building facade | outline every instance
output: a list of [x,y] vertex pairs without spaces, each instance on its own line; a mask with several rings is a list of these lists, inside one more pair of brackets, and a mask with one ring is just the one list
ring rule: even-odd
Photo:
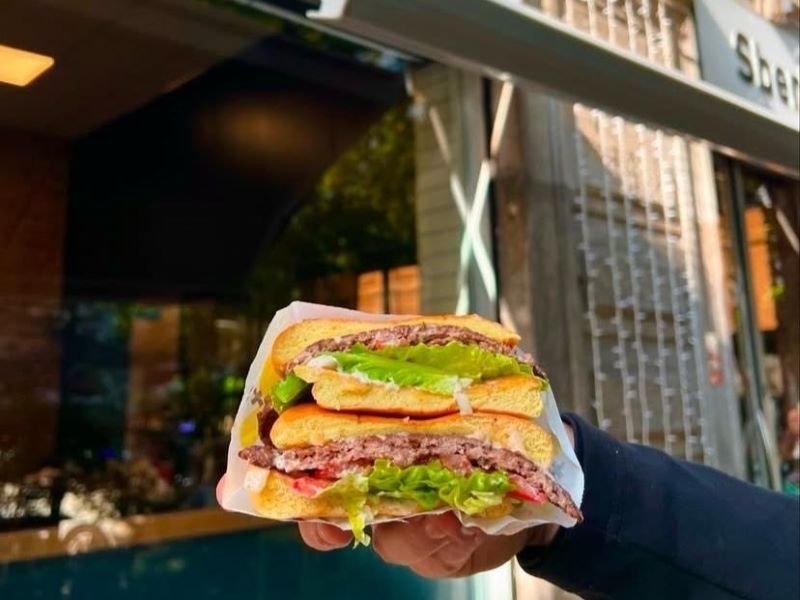
[[[629,113],[635,80],[604,91],[603,102],[573,95],[584,72],[565,73],[563,90],[475,67],[475,56],[442,55],[423,42],[424,27],[393,31],[357,28],[308,12],[320,2],[160,0],[133,11],[125,0],[87,4],[79,10],[60,0],[34,0],[0,7],[0,43],[54,55],[56,64],[27,89],[0,85],[0,568],[0,595],[19,598],[28,591],[82,595],[125,588],[136,598],[191,578],[196,596],[217,594],[210,557],[221,554],[251,557],[219,566],[230,580],[240,567],[267,598],[271,579],[301,564],[302,577],[281,588],[288,596],[318,597],[317,574],[370,572],[351,595],[367,597],[388,580],[397,597],[457,598],[512,597],[510,567],[465,582],[428,584],[359,552],[354,558],[318,557],[303,549],[290,528],[268,527],[216,511],[212,495],[242,379],[271,312],[295,298],[377,312],[479,312],[517,331],[548,373],[561,409],[579,413],[622,440],[643,443],[788,493],[797,489],[798,461],[787,424],[800,387],[799,167],[703,139],[694,131],[676,129],[669,98],[648,109],[654,121]],[[538,11],[546,28],[599,47],[663,78],[714,85],[706,119],[714,121],[711,101],[742,105],[769,125],[797,132],[797,1],[681,0],[553,0],[484,2]],[[517,595],[555,594],[517,573]],[[444,6],[432,1],[416,18],[435,22]],[[492,41],[477,37],[472,48],[489,50]],[[260,561],[281,555],[264,571]],[[74,44],[58,32],[72,30]]]
[[[474,74],[434,64],[415,76],[417,96],[427,108],[427,120],[418,125],[418,168],[429,183],[416,191],[422,220],[449,210],[450,228],[419,227],[420,248],[435,248],[436,263],[427,270],[421,254],[423,290],[449,280],[450,297],[423,298],[423,307],[439,312],[457,305],[464,234],[451,179],[455,171],[470,199],[480,177],[481,159],[490,159],[493,172],[490,207],[479,240],[496,263],[496,293],[489,312],[517,331],[547,369],[561,408],[577,411],[620,439],[659,447],[672,455],[707,464],[769,487],[796,494],[798,468],[786,419],[799,402],[798,245],[800,194],[798,175],[750,165],[753,157],[730,158],[694,136],[650,126],[619,113],[497,80],[481,89]],[[690,2],[566,0],[536,3],[536,7],[568,26],[691,79],[703,79],[703,68],[730,69],[734,86],[745,79],[750,59],[736,56],[735,31],[758,30],[762,52],[777,38],[789,39],[785,74],[770,76],[788,82],[776,114],[797,125],[797,105],[791,100],[797,85],[797,5],[707,3],[724,15],[739,10],[739,22],[715,24],[695,18],[703,8]],[[444,148],[433,143],[439,117],[448,126],[449,140],[472,134],[473,143],[484,149],[478,156],[450,151],[456,164],[448,164]],[[477,310],[487,310],[487,287],[475,260],[468,275]],[[531,594],[536,585],[518,573],[519,591]],[[773,91],[763,88],[750,99],[768,103]],[[731,27],[721,36],[714,25]],[[485,110],[468,110],[483,101]]]
[[[617,114],[536,91],[499,82],[482,89],[472,75],[435,64],[415,75],[417,98],[427,108],[426,117],[419,125],[418,167],[426,184],[417,190],[421,220],[449,209],[450,230],[421,225],[420,249],[429,244],[437,259],[428,270],[421,255],[424,309],[443,310],[458,305],[458,277],[463,237],[450,177],[455,170],[470,201],[486,152],[475,157],[452,151],[449,165],[436,141],[436,120],[441,119],[455,145],[472,132],[474,144],[487,148],[492,119],[510,94],[504,129],[493,157],[492,210],[485,211],[494,231],[481,230],[480,243],[497,263],[496,313],[523,336],[548,369],[561,404],[590,417],[622,439],[656,445],[671,453],[777,486],[775,443],[765,450],[763,435],[777,440],[781,410],[797,401],[796,347],[792,311],[796,230],[797,183],[796,176],[745,167],[755,187],[781,198],[759,206],[730,206],[730,173],[740,165],[693,136],[662,130]],[[689,78],[701,79],[700,34],[690,2],[575,2],[569,1],[536,6],[565,24]],[[764,363],[780,364],[778,405],[764,401],[767,389],[747,389],[767,368]],[[469,273],[478,309],[486,306],[486,287],[476,260]],[[448,280],[451,297],[425,297],[424,289]],[[747,338],[769,338],[763,350],[745,355]],[[750,298],[753,332],[744,332],[743,298]],[[730,57],[729,64],[736,69],[735,48],[725,45],[715,50]],[[735,214],[746,213],[741,239],[736,239]],[[756,249],[753,240],[773,236],[770,249]],[[775,35],[789,32],[746,12],[756,23],[776,29]],[[758,417],[758,406],[771,432],[759,431]],[[468,111],[486,99],[488,109]],[[782,19],[795,19],[788,9]]]

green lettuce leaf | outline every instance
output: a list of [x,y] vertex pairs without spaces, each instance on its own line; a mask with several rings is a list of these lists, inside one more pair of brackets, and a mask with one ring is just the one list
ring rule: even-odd
[[309,384],[301,379],[291,372],[274,387],[271,394],[273,408],[279,413],[283,412],[287,408],[292,405],[299,399],[309,386]]
[[370,542],[370,537],[366,532],[366,518],[370,514],[367,505],[367,501],[369,490],[368,477],[362,473],[351,473],[321,491],[316,497],[327,499],[341,506],[346,512],[353,534],[355,545],[361,544],[367,546]]
[[458,342],[451,342],[443,346],[432,346],[424,345],[386,347],[375,351],[369,350],[362,344],[356,344],[347,351],[327,353],[339,363],[341,371],[363,375],[373,380],[405,387],[415,387],[442,395],[452,395],[459,383],[463,385],[475,380],[485,380],[513,374],[533,375],[532,369],[511,357]]
[[448,506],[471,516],[502,503],[507,493],[514,489],[506,472],[498,471],[489,473],[476,470],[466,477],[446,468],[438,461],[402,468],[392,465],[387,459],[379,459],[367,473],[350,473],[321,492],[316,496],[333,500],[344,508],[348,516],[356,544],[369,544],[369,537],[365,532],[365,525],[370,499],[384,497],[405,501],[414,501],[425,511]]
[[[392,346],[373,351],[368,349],[362,344],[357,344],[345,351],[325,353],[337,361],[340,370],[346,373],[361,375],[371,380],[406,387],[415,387],[435,394],[451,396],[459,385],[463,386],[477,380],[487,380],[509,375],[519,374],[533,376],[531,366],[520,363],[512,357],[488,351],[476,346],[455,342],[440,346],[430,346],[423,344],[411,346]],[[309,386],[291,372],[273,390],[273,405],[277,411],[281,412],[296,402]]]
[[515,358],[502,354],[488,351],[480,347],[454,341],[442,346],[430,346],[423,344],[404,346],[383,347],[375,352],[382,356],[414,364],[434,368],[455,376],[476,380],[487,380],[509,375],[523,374],[532,376],[533,372],[531,366],[518,362]]
[[425,510],[431,510],[442,505],[449,506],[469,515],[474,515],[490,507],[501,504],[506,494],[514,488],[504,471],[486,472],[475,470],[467,477],[444,467],[438,460],[424,465],[415,465],[404,468],[395,467],[388,460],[379,459],[368,474],[370,494],[417,502]]
[[395,384],[402,387],[416,387],[434,393],[442,395],[452,395],[460,381],[463,384],[470,383],[440,368],[407,362],[384,356],[377,352],[368,350],[363,344],[356,344],[347,351],[326,353],[338,362],[340,370],[346,373],[362,375],[374,381]]

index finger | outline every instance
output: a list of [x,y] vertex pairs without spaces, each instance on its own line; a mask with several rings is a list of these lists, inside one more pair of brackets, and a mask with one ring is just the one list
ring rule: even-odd
[[[302,522],[298,524],[300,533],[305,543],[316,550],[326,551],[347,546],[352,540],[352,535],[348,532],[342,530],[332,525],[321,523]],[[224,491],[225,481],[225,474],[219,481],[216,488],[216,494],[217,502],[221,504]]]
[[225,475],[223,475],[219,481],[216,488],[216,497],[218,504],[222,505],[222,500],[225,482]]
[[328,551],[344,547],[353,541],[351,532],[344,531],[333,525],[324,523],[300,522],[298,525],[299,531],[304,542],[309,546],[317,550],[324,551]]

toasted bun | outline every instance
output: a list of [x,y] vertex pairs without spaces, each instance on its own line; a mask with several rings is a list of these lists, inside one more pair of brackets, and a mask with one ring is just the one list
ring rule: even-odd
[[557,450],[557,443],[553,435],[530,420],[501,414],[477,413],[470,415],[450,415],[432,419],[416,420],[327,411],[314,404],[303,404],[291,408],[282,413],[273,426],[270,435],[272,443],[279,449],[319,445],[342,438],[372,435],[384,435],[402,433],[473,436],[498,444],[503,447],[520,453],[538,465],[548,468]]
[[[334,502],[326,499],[310,498],[296,492],[291,488],[292,478],[272,469],[267,479],[265,487],[259,492],[250,493],[252,504],[262,516],[277,519],[340,518],[346,517],[345,511]],[[373,509],[377,516],[403,516],[413,514],[420,511],[416,503],[402,502],[381,499]]]
[[[261,516],[274,519],[283,519],[346,518],[346,513],[340,506],[330,500],[306,497],[294,491],[291,486],[292,479],[288,476],[273,470],[269,475],[263,489],[259,492],[250,493],[251,504]],[[370,503],[374,518],[410,516],[421,512],[420,507],[413,502],[380,498],[376,498]],[[508,514],[512,508],[509,501],[495,507],[491,507],[480,516],[495,518]]]
[[[397,388],[363,381],[355,377],[334,371],[302,365],[295,368],[294,373],[305,381],[313,383],[312,394],[318,405],[329,410],[421,417],[433,417],[460,412],[454,397],[436,394],[416,388]],[[473,384],[465,388],[464,392],[469,400],[473,410],[490,413],[502,413],[535,419],[542,413],[543,407],[542,391],[545,384],[541,379],[523,375],[515,375]]]
[[504,344],[515,346],[519,341],[519,336],[499,324],[475,315],[446,315],[418,317],[381,322],[374,322],[339,319],[312,319],[299,322],[287,328],[274,340],[271,356],[272,368],[283,373],[283,367],[307,347],[321,340],[369,331],[393,328],[400,325],[417,325],[421,324],[455,326],[469,329]]

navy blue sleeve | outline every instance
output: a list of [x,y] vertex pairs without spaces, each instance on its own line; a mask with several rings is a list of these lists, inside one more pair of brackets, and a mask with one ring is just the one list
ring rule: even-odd
[[582,508],[585,520],[574,528],[560,530],[549,547],[527,547],[517,557],[524,570],[585,598],[676,599],[746,599],[783,600],[800,598],[800,502],[789,496],[770,492],[733,478],[715,470],[669,457],[664,452],[646,447],[622,443],[575,416],[565,415],[564,420],[574,427],[577,455],[585,472],[586,485]]

